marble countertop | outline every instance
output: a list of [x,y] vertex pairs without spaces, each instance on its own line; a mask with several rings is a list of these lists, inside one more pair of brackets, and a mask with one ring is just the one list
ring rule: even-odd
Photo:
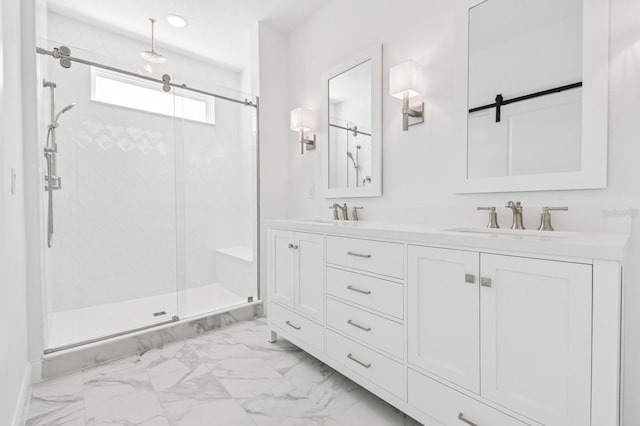
[[493,229],[413,223],[403,223],[364,221],[357,222],[316,219],[289,219],[267,221],[269,227],[336,235],[375,238],[413,243],[444,245],[476,250],[481,249],[553,256],[561,256],[591,260],[595,259],[619,261],[624,261],[630,235],[623,233],[567,232],[527,230]]

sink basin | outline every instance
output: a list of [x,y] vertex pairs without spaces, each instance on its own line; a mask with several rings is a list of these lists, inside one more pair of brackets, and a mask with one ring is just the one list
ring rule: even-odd
[[349,221],[338,220],[326,219],[318,219],[314,218],[312,219],[295,219],[292,221],[303,223],[317,224],[338,225],[346,225],[354,223],[355,222]]
[[444,231],[479,235],[495,238],[524,239],[537,239],[548,240],[565,239],[575,235],[575,233],[569,232],[546,231],[530,230],[524,230],[485,228],[460,227],[460,228],[445,229]]
[[337,221],[326,219],[296,219],[294,220],[298,222],[313,223],[328,223],[326,224],[337,222]]

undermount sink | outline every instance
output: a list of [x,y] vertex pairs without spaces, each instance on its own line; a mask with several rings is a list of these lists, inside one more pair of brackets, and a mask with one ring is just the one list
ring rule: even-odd
[[575,235],[575,233],[569,232],[546,231],[530,230],[525,230],[494,228],[482,228],[460,227],[458,228],[445,229],[444,231],[451,232],[455,232],[469,234],[483,235],[488,237],[499,238],[530,239],[564,239]]
[[351,221],[343,220],[321,219],[314,218],[310,219],[294,219],[294,221],[299,222],[305,223],[324,224],[331,224],[336,225],[343,224],[347,224],[354,223]]

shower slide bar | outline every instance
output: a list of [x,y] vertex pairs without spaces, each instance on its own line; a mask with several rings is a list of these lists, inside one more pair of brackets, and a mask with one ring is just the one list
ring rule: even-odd
[[60,60],[60,65],[64,68],[70,68],[72,62],[75,62],[95,67],[154,82],[159,83],[166,93],[173,87],[197,93],[232,102],[242,104],[246,106],[257,108],[258,104],[250,101],[247,99],[241,100],[214,93],[201,90],[189,87],[185,84],[172,83],[168,74],[163,75],[161,79],[145,76],[134,72],[128,71],[76,57],[71,56],[71,50],[66,46],[62,46],[48,50],[40,47],[36,47],[36,53],[44,55],[48,55]]
[[371,134],[366,132],[361,131],[357,129],[357,126],[351,127],[346,127],[335,124],[330,123],[329,126],[352,132],[356,134],[360,134],[368,136],[371,136]]

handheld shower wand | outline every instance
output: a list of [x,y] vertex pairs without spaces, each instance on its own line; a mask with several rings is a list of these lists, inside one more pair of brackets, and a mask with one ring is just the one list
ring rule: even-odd
[[66,106],[56,114],[54,118],[54,122],[57,128],[58,122],[58,120],[60,116],[71,109],[77,105],[75,104],[77,103],[73,102],[72,103]]
[[353,154],[349,151],[347,151],[346,156],[353,162],[353,166],[355,173],[355,179],[356,187],[360,186],[359,185],[358,179],[359,171],[359,165],[358,161],[354,158]]

